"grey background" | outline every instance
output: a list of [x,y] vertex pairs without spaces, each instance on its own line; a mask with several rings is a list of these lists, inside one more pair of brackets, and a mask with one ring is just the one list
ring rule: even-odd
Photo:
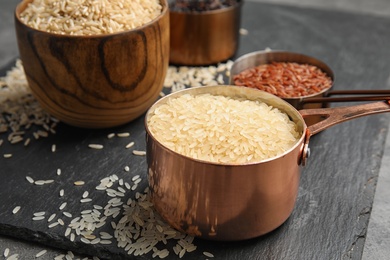
[[[390,187],[390,131],[389,131],[386,144],[385,151],[382,161],[376,192],[363,254],[363,259],[390,259],[390,190],[387,188]],[[390,0],[253,0],[251,1],[298,6],[303,6],[329,10],[339,10],[367,15],[390,17]],[[13,10],[19,1],[15,0],[0,0],[0,68],[12,64],[18,55],[16,40],[13,27]],[[20,259],[34,259],[35,254],[44,249],[49,250],[44,259],[53,259],[55,256],[65,252],[18,240],[6,237],[0,237],[0,259],[6,247],[10,249],[10,255],[15,253],[19,254]],[[390,77],[388,84],[390,86]]]

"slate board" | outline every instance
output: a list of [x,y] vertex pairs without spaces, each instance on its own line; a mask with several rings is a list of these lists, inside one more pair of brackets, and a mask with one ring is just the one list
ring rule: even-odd
[[[198,251],[185,255],[185,259],[205,259],[203,251],[213,252],[216,259],[357,259],[361,258],[387,131],[389,124],[389,115],[382,114],[353,120],[331,128],[313,137],[310,144],[312,155],[302,173],[299,194],[295,209],[289,219],[280,227],[267,235],[246,241],[232,242],[214,242],[195,239]],[[146,158],[134,156],[123,147],[131,140],[135,141],[137,150],[145,150],[145,136],[142,117],[133,122],[117,128],[101,130],[88,130],[75,128],[62,124],[58,125],[56,134],[37,141],[26,148],[21,145],[10,145],[5,142],[0,148],[0,154],[13,153],[10,159],[0,158],[0,234],[6,235],[72,251],[112,259],[151,259],[151,254],[139,257],[128,256],[124,251],[113,246],[100,246],[86,245],[78,241],[73,243],[64,237],[65,227],[58,226],[49,230],[46,221],[41,222],[31,221],[32,214],[37,211],[47,211],[47,214],[58,212],[58,208],[63,201],[68,201],[67,211],[76,214],[87,206],[78,202],[85,189],[92,192],[101,178],[114,174],[127,179],[136,174],[142,175],[143,180],[140,186],[146,187]],[[389,89],[390,51],[388,44],[390,40],[390,20],[385,18],[319,10],[245,2],[243,8],[242,27],[248,30],[249,34],[241,37],[239,50],[237,56],[268,47],[305,53],[323,60],[334,70],[336,80],[335,89]],[[39,179],[55,179],[55,183],[40,187],[29,184],[25,179],[26,175]],[[90,196],[96,204],[104,204],[109,198],[102,193],[94,192]],[[130,132],[131,137],[107,139],[107,133]],[[102,150],[92,150],[87,147],[89,143],[102,143],[106,147]],[[79,179],[87,181],[83,187],[74,187],[72,182]],[[22,210],[14,216],[11,211],[17,205],[23,205]],[[132,174],[123,172],[124,165],[130,165]],[[62,199],[58,195],[61,188],[65,189],[65,195]],[[52,143],[57,145],[57,152],[51,153]],[[57,167],[62,169],[61,177],[55,174]],[[1,69],[1,75],[5,74],[8,68]],[[176,259],[172,251],[169,258]],[[129,192],[126,197],[135,195]],[[6,135],[0,135],[4,140]]]

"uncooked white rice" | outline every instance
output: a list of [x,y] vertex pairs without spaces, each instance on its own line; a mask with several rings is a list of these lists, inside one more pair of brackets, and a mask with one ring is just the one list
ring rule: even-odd
[[104,146],[100,144],[89,144],[88,147],[94,149],[103,149]]
[[71,216],[73,215],[69,212],[63,212],[63,215],[69,218],[73,217]]
[[64,202],[60,205],[59,210],[63,210],[67,205],[67,202]]
[[54,213],[52,214],[51,215],[48,219],[47,221],[50,222],[56,217],[56,214]]
[[55,128],[58,120],[52,117],[45,112],[32,95],[26,79],[21,60],[17,60],[15,66],[7,72],[6,76],[0,78],[0,133],[8,133],[8,143],[15,144],[22,142],[24,139],[24,146],[28,146],[31,141],[31,134],[36,139],[43,137],[47,137],[49,133],[56,133]]
[[54,222],[50,224],[49,223],[48,228],[52,228],[57,226],[61,223],[57,222]]
[[146,151],[134,150],[133,149],[133,154],[138,156],[142,156],[146,155]]
[[130,142],[130,143],[126,145],[126,149],[128,149],[132,147],[132,145],[133,147],[135,143],[134,142]]
[[75,181],[74,184],[76,186],[81,186],[85,184],[85,182],[83,181]]
[[42,256],[47,253],[47,250],[43,250],[39,252],[34,256],[37,258],[41,257]]
[[[164,248],[168,239],[177,239],[178,243],[172,250],[180,249],[176,254],[182,253],[183,254],[194,251],[196,247],[192,242],[192,237],[186,236],[174,230],[161,219],[155,211],[149,197],[148,189],[144,189],[144,193],[137,192],[138,185],[134,183],[140,182],[142,178],[136,177],[133,181],[133,186],[114,174],[102,180],[96,189],[106,190],[106,195],[113,198],[106,206],[93,205],[93,209],[84,211],[80,214],[83,218],[75,217],[66,228],[65,235],[71,241],[80,240],[80,236],[88,237],[91,244],[95,243],[103,245],[113,244],[126,250],[129,254],[138,255],[142,255],[152,251],[154,256],[159,257],[164,257],[170,255],[167,249],[160,250],[151,244],[159,242]],[[221,73],[228,69],[231,64],[219,64],[218,67],[196,68],[179,68],[180,72],[172,82],[175,84],[182,81],[177,87],[170,86],[172,92],[181,88],[183,83],[190,87],[207,84],[222,83],[222,75],[216,73]],[[58,122],[55,118],[49,117],[45,117],[48,123],[43,122],[40,126],[44,129],[33,132],[36,140],[42,137],[47,137],[49,133],[55,133],[54,128]],[[10,125],[6,122],[7,129],[1,129],[5,124],[0,124],[0,133],[12,132],[13,140],[18,141],[19,136],[24,136],[19,129],[12,129]],[[110,224],[109,218],[113,218],[112,225],[113,230],[111,234],[101,234],[95,238],[87,234],[98,234],[97,230],[102,227]],[[117,183],[128,190],[136,191],[135,198],[126,199],[123,197],[125,193],[124,189],[114,185]],[[50,229],[61,224],[66,225],[61,219],[51,223],[57,215],[54,212],[47,221],[50,223]],[[74,259],[73,253],[69,251],[66,255],[59,256],[58,259]],[[3,88],[0,94],[0,100],[2,95],[7,99],[7,94],[8,88]],[[35,99],[31,96],[29,103],[37,104]],[[131,217],[123,218],[125,216],[131,216],[135,211],[138,215],[134,218]],[[184,240],[189,241],[187,246],[180,246]],[[106,137],[111,138],[119,134],[111,133]],[[27,84],[24,80],[22,85],[28,90]],[[64,190],[60,189],[60,196],[64,196]],[[81,185],[85,182],[75,182],[74,185]],[[69,225],[74,225],[79,227],[73,229]],[[135,144],[131,142],[127,145],[131,147]],[[56,175],[60,175],[61,170],[59,168]],[[186,76],[186,69],[191,71]],[[118,222],[117,218],[122,219],[122,223]],[[168,74],[166,80],[170,80]],[[43,179],[42,184],[47,183]],[[142,222],[145,226],[139,226]],[[27,91],[28,95],[30,96],[30,91]],[[124,138],[127,135],[122,133]],[[88,202],[93,200],[88,198]],[[23,125],[24,121],[19,124]],[[188,80],[187,84],[184,80]],[[145,151],[141,151],[143,155]],[[111,189],[109,193],[107,189]],[[190,74],[195,71],[195,74]],[[146,246],[150,243],[149,247]]]
[[43,216],[47,213],[43,211],[41,212],[36,212],[32,214],[35,216]]
[[221,63],[216,66],[198,67],[192,67],[182,66],[178,67],[174,66],[169,66],[166,77],[164,81],[164,87],[169,88],[171,93],[181,90],[186,88],[215,85],[222,84],[224,83],[224,76],[229,77],[230,73],[230,69],[234,62],[230,60],[225,63]]
[[14,254],[10,256],[6,259],[9,260],[18,260],[19,256],[19,254]]
[[12,156],[12,154],[8,153],[10,154],[4,154],[3,157],[6,158],[11,158]]
[[239,31],[240,35],[248,35],[249,33],[249,31],[248,30],[244,28],[240,28]]
[[32,184],[34,183],[34,181],[32,177],[28,176],[26,176],[27,181]]
[[43,180],[38,180],[33,183],[36,185],[44,185],[45,183],[45,181]]
[[275,108],[259,101],[241,100],[218,95],[205,94],[199,95],[184,94],[176,98],[170,98],[166,104],[161,104],[155,107],[148,118],[148,126],[153,136],[164,145],[180,154],[201,160],[222,163],[240,163],[257,162],[277,156],[289,149],[296,143],[299,137],[296,124],[290,120],[286,114]]
[[124,132],[122,133],[118,133],[117,136],[120,137],[129,137],[130,135],[130,133],[128,132]]
[[18,213],[21,208],[21,206],[17,206],[13,209],[12,213],[14,214]]
[[36,29],[53,33],[73,35],[90,35],[107,34],[130,30],[141,26],[155,19],[161,14],[162,6],[158,0],[144,0],[140,1],[128,0],[118,0],[114,1],[106,0],[95,1],[73,0],[33,0],[20,15],[22,22]]
[[215,256],[209,252],[205,251],[204,250],[203,254],[208,257],[212,258]]
[[87,198],[89,194],[89,192],[88,191],[84,191],[83,195],[82,193],[82,198]]
[[6,248],[4,251],[3,255],[4,257],[8,257],[10,250],[9,248]]

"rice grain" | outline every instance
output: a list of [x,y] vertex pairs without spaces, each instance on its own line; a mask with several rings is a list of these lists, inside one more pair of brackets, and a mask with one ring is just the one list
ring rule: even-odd
[[133,150],[133,154],[138,156],[142,156],[146,155],[146,151]]
[[77,35],[92,35],[114,33],[134,29],[143,25],[151,21],[161,14],[162,6],[158,0],[127,1],[123,0],[112,1],[106,0],[95,1],[69,0],[58,0],[54,5],[51,1],[39,0],[34,0],[21,14],[21,20],[29,26],[39,30],[60,34]]
[[8,257],[10,250],[9,248],[6,248],[4,251],[3,255],[5,258]]
[[39,252],[34,256],[37,258],[38,258],[46,254],[47,252],[47,250],[43,250]]
[[96,149],[99,150],[104,148],[104,146],[100,144],[89,144],[88,147],[92,149]]
[[30,176],[26,176],[27,181],[32,184],[34,183],[33,177],[32,179]]
[[83,181],[75,181],[74,184],[76,186],[81,186],[85,184],[85,182]]
[[205,251],[204,250],[203,254],[208,257],[211,258],[215,257],[214,256],[212,253]]
[[300,135],[297,130],[296,124],[290,120],[287,115],[279,110],[260,101],[254,101],[209,94],[194,95],[184,94],[176,98],[171,98],[164,104],[160,104],[154,108],[147,120],[149,128],[153,136],[161,143],[177,153],[196,159],[212,162],[236,164],[240,163],[257,162],[277,156],[288,150],[297,142]]
[[21,206],[16,206],[12,211],[13,215],[14,214],[18,213],[21,208]]

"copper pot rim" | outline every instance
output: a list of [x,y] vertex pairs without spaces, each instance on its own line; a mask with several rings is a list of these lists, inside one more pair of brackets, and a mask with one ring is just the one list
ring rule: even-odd
[[147,23],[143,24],[143,25],[130,30],[126,30],[118,32],[92,35],[79,35],[61,34],[53,33],[37,29],[30,26],[26,24],[20,19],[20,15],[22,11],[26,8],[28,3],[32,2],[34,0],[23,0],[18,3],[15,9],[14,14],[15,21],[19,23],[30,30],[41,33],[43,35],[65,39],[97,39],[118,36],[130,33],[137,33],[146,29],[162,19],[169,11],[168,0],[158,0],[162,5],[162,9],[160,14],[152,20]]
[[[236,75],[247,69],[263,64],[267,64],[274,61],[281,62],[296,62],[300,64],[307,64],[312,65],[317,67],[327,75],[331,78],[332,82],[331,86],[321,91],[308,95],[296,97],[280,97],[285,100],[299,101],[325,95],[328,92],[334,87],[336,79],[335,74],[330,66],[322,60],[312,56],[298,52],[294,52],[286,50],[260,50],[258,51],[250,52],[243,55],[234,60],[233,64],[230,70],[230,74],[229,83],[234,85],[233,78]],[[253,57],[257,57],[259,56],[265,58],[265,62],[256,63],[254,66],[249,66],[239,71],[235,72],[236,66],[244,61],[249,59]],[[275,61],[273,56],[284,56],[282,55],[290,57],[288,60],[276,58]],[[298,60],[302,59],[303,61]]]
[[[272,94],[261,90],[231,85],[217,85],[213,86],[205,86],[189,88],[177,91],[165,96],[157,101],[150,107],[146,113],[144,121],[145,130],[148,136],[153,139],[153,141],[159,144],[163,149],[169,153],[197,163],[214,166],[233,167],[242,167],[259,165],[269,163],[284,157],[289,154],[299,146],[301,146],[304,141],[307,137],[306,132],[307,127],[303,118],[297,109],[286,101]],[[246,92],[255,94],[257,97],[256,101],[261,97],[269,98],[289,108],[289,113],[281,109],[280,110],[288,115],[291,119],[291,112],[298,122],[295,122],[300,132],[300,136],[296,143],[287,150],[276,156],[259,161],[244,163],[220,163],[197,159],[184,155],[172,150],[154,137],[148,126],[148,118],[155,108],[169,100],[169,98],[174,98],[188,93],[203,94],[208,94],[224,95],[211,92],[219,88],[229,88],[239,90],[238,92]],[[273,104],[264,103],[273,106]],[[297,158],[298,163],[300,158]],[[264,102],[261,98],[260,100]]]
[[[241,7],[243,5],[244,1],[245,0],[235,0],[237,1],[237,3],[231,6],[221,8],[213,10],[201,11],[181,11],[169,10],[170,13],[177,15],[181,15],[192,16],[196,17],[197,16],[201,16],[216,15],[221,13],[225,13],[236,9]],[[169,2],[168,5],[169,7]]]

